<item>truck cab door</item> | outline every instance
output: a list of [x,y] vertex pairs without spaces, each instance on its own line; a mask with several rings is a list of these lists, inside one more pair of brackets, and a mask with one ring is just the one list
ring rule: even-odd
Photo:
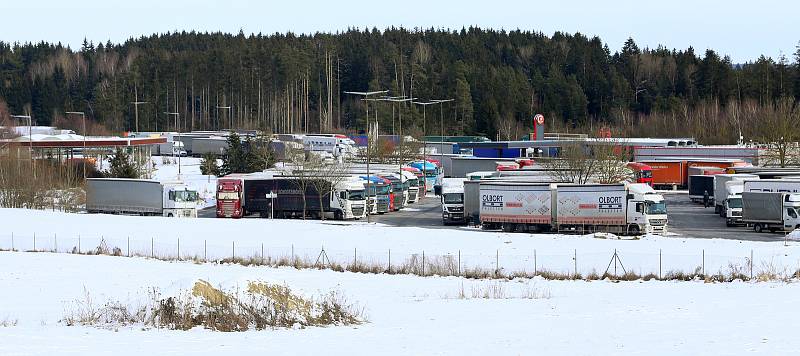
[[798,220],[798,216],[797,213],[794,208],[790,207],[786,209],[786,213],[784,217],[784,227],[792,229],[799,224]]
[[645,223],[644,210],[645,206],[643,202],[629,202],[628,207],[628,223]]

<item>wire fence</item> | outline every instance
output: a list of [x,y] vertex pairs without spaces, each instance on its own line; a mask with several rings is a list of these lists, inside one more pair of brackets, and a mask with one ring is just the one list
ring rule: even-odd
[[778,251],[756,253],[752,248],[737,255],[715,253],[705,250],[663,253],[661,249],[647,252],[620,249],[583,251],[578,249],[551,251],[533,249],[527,253],[515,253],[499,250],[481,252],[456,250],[449,253],[401,250],[349,249],[270,244],[231,240],[226,241],[175,237],[133,237],[113,235],[77,235],[0,233],[0,250],[148,257],[165,260],[193,260],[201,262],[232,262],[248,264],[283,265],[312,268],[327,268],[356,271],[478,277],[546,276],[555,279],[582,278],[601,278],[611,276],[632,276],[637,278],[676,279],[704,278],[715,276],[722,280],[751,279],[773,280],[797,277],[800,270],[800,257]]

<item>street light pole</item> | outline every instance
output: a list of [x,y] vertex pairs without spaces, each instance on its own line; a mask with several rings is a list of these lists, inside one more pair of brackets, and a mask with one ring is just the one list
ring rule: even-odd
[[427,142],[425,138],[426,134],[426,107],[429,105],[438,104],[432,101],[424,102],[418,102],[412,101],[411,104],[421,105],[423,108],[423,132],[422,136],[423,144],[423,161],[422,163],[424,179],[424,191],[423,196],[427,196],[427,189],[428,191],[427,182],[427,146]]
[[135,86],[135,100],[130,104],[133,104],[135,108],[135,129],[138,134],[139,130],[138,109],[138,105],[149,103],[145,101],[139,101],[138,96],[138,87]]
[[430,101],[437,102],[440,106],[440,159],[440,163],[443,162],[443,152],[444,136],[443,113],[443,103],[450,102],[454,101],[454,99],[435,99]]
[[83,173],[84,181],[87,177],[86,176],[86,137],[87,135],[85,121],[85,112],[71,111],[70,112],[66,112],[64,113],[68,115],[71,114],[77,115],[81,115],[82,119],[83,135],[83,148],[82,152],[83,162],[82,167],[83,165]]
[[[370,170],[370,134],[369,136],[370,129],[369,118],[368,103],[366,100],[369,96],[379,94],[384,94],[388,93],[388,90],[383,90],[381,91],[363,92],[345,91],[344,93],[346,94],[363,96],[366,110],[365,122],[366,126],[366,138],[367,158],[366,163],[367,175],[367,179],[368,185],[371,181]],[[366,214],[368,224],[370,221],[370,215]],[[366,204],[367,200],[365,197],[365,212],[368,210]],[[365,191],[365,196],[369,195],[368,194],[368,187]]]

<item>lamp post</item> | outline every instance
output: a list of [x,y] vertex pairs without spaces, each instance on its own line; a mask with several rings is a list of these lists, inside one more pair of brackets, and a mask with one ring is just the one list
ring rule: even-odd
[[83,162],[82,167],[83,165],[83,176],[85,180],[86,178],[86,137],[87,135],[85,121],[85,114],[84,112],[74,111],[68,111],[70,112],[65,112],[65,114],[70,115],[70,114],[77,115],[81,115],[82,119],[83,137],[83,148],[82,152]]
[[36,179],[36,171],[33,159],[32,140],[32,119],[30,115],[11,115],[11,117],[21,119],[27,119],[29,124],[29,156],[33,173],[33,178]]
[[424,189],[424,195],[422,196],[427,196],[427,188],[428,190],[427,183],[427,148],[425,136],[426,136],[426,107],[429,105],[438,104],[432,101],[424,102],[420,102],[412,101],[411,104],[421,105],[423,108],[423,132],[422,136],[423,144],[423,161],[422,163],[424,179],[425,184]]
[[[402,107],[398,107],[398,117],[399,141],[398,164],[398,174],[402,175],[403,156],[403,150],[404,138],[402,130]],[[417,98],[408,98],[404,96],[397,96],[395,97],[386,97],[379,99],[374,99],[377,101],[381,101],[401,103],[415,100]]]
[[[179,118],[180,116],[178,112],[165,112],[163,113],[169,116],[175,116],[175,124],[176,130],[180,135]],[[181,175],[181,154],[182,153],[178,152],[178,179],[180,179]],[[175,154],[174,137],[173,139],[173,144],[172,151],[173,155]]]
[[[366,111],[365,121],[366,127],[366,138],[367,158],[366,162],[367,178],[368,184],[370,181],[370,138],[369,131],[370,133],[369,116],[369,109],[368,102],[364,100]],[[369,96],[388,93],[388,90],[383,90],[379,91],[364,92],[346,91],[343,93],[353,95],[363,96],[365,100],[369,98]],[[367,222],[370,222],[369,214],[366,214]],[[365,211],[368,211],[366,204],[367,200],[365,198]],[[365,191],[365,195],[369,192]]]
[[130,103],[133,104],[135,108],[135,129],[138,134],[139,131],[138,108],[139,105],[149,103],[145,101],[139,101],[138,96],[138,87],[135,86],[135,98],[133,102]]
[[451,102],[455,100],[456,99],[434,99],[430,101],[440,104],[440,163],[443,162],[443,152],[444,136],[443,113],[443,103]]

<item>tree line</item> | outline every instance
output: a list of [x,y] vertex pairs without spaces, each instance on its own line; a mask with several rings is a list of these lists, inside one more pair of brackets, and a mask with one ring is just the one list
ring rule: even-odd
[[[456,30],[390,28],[384,29],[351,29],[337,33],[293,34],[239,34],[181,32],[144,36],[116,44],[85,41],[79,50],[56,43],[0,43],[0,120],[9,122],[9,114],[31,115],[38,125],[56,125],[82,131],[80,118],[65,111],[84,111],[89,119],[88,132],[97,134],[127,130],[156,131],[256,128],[271,132],[358,132],[366,129],[366,116],[378,122],[381,133],[399,134],[401,118],[403,134],[485,135],[493,139],[516,139],[530,132],[532,115],[542,112],[547,118],[548,131],[590,132],[604,125],[613,129],[616,135],[692,136],[710,143],[733,143],[741,135],[759,139],[757,128],[763,110],[772,112],[789,102],[793,111],[800,94],[800,52],[774,59],[763,56],[744,63],[733,63],[730,58],[711,50],[696,54],[694,49],[641,48],[630,38],[621,49],[612,51],[599,37],[557,32],[551,36],[538,32],[493,30],[473,27]],[[388,90],[390,96],[412,96],[423,102],[432,99],[455,99],[452,103],[424,106],[401,102],[370,102],[344,91]]]

